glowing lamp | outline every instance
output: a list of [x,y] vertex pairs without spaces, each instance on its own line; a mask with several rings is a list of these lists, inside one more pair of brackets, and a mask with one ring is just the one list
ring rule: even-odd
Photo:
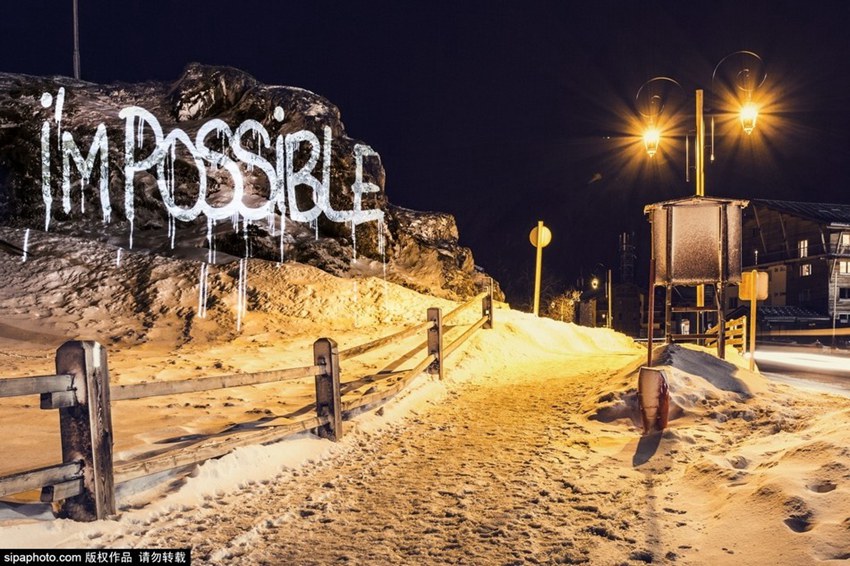
[[758,114],[758,108],[753,102],[748,102],[741,108],[740,115],[741,123],[746,134],[751,134],[755,127]]
[[644,132],[643,139],[646,150],[650,157],[654,156],[657,151],[660,140],[660,133],[658,129],[654,127],[650,127]]

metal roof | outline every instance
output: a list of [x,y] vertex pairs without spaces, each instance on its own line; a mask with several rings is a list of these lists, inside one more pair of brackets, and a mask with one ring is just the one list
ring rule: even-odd
[[748,200],[732,198],[725,198],[698,196],[690,196],[681,198],[649,204],[644,206],[644,213],[647,214],[653,210],[675,206],[723,205],[733,204],[743,208],[747,206]]
[[850,225],[850,204],[821,203],[817,203],[771,200],[767,199],[753,199],[749,202],[755,206],[761,206],[775,210],[784,213],[809,219],[828,224],[835,224]]

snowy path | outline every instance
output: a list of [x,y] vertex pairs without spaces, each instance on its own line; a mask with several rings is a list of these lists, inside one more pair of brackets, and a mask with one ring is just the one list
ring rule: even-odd
[[579,563],[592,559],[596,546],[605,545],[603,556],[618,556],[623,560],[647,559],[639,550],[647,533],[635,519],[634,498],[647,495],[642,474],[622,476],[613,484],[600,488],[585,430],[572,420],[584,396],[583,379],[600,372],[612,373],[635,359],[630,356],[556,356],[534,364],[518,364],[504,368],[496,380],[479,379],[453,386],[447,398],[373,434],[360,431],[349,448],[303,472],[288,472],[267,483],[254,483],[235,493],[211,497],[199,508],[185,507],[102,538],[95,536],[92,542],[110,547],[134,546],[191,547],[196,563],[239,564],[325,564],[343,562],[358,564],[498,564],[546,562]]

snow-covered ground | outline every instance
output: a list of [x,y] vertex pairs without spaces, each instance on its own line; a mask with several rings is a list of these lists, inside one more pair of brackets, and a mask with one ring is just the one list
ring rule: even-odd
[[[306,434],[266,446],[247,447],[198,467],[188,476],[126,485],[118,492],[119,517],[87,524],[53,519],[47,508],[35,503],[6,503],[0,511],[0,547],[191,547],[197,564],[411,564],[630,563],[705,564],[805,564],[850,558],[850,398],[796,390],[749,372],[736,355],[723,362],[698,348],[669,348],[661,360],[673,394],[670,426],[666,432],[641,438],[634,392],[645,350],[613,331],[582,328],[500,308],[494,330],[481,330],[449,359],[445,381],[422,375],[389,405],[346,422],[346,436],[336,444]],[[197,319],[198,263],[126,251],[118,267],[115,248],[35,232],[27,261],[0,252],[0,355],[3,376],[50,374],[54,349],[66,338],[93,338],[108,346],[112,382],[132,383],[309,365],[311,342],[328,335],[345,348],[423,320],[426,307],[453,308],[457,303],[421,295],[377,279],[339,279],[304,265],[249,262],[248,312],[236,332],[237,275],[233,265],[211,267],[211,300],[208,319]],[[204,437],[246,420],[262,425],[284,422],[311,401],[312,383],[306,382],[114,403],[116,459],[128,459],[193,435]],[[57,417],[32,398],[0,399],[2,473],[58,462]],[[422,339],[343,363],[343,381],[414,364],[394,362]],[[347,395],[358,395],[381,383],[367,383]],[[0,237],[12,240],[19,232],[0,228]],[[480,313],[472,309],[459,323],[471,323]]]

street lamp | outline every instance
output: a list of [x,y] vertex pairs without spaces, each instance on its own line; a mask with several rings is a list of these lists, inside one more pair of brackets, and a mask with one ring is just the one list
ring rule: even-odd
[[[750,51],[736,51],[720,60],[712,73],[712,93],[718,84],[724,87],[727,93],[731,92],[738,105],[738,115],[742,128],[747,135],[751,135],[756,126],[759,110],[757,103],[753,99],[754,92],[767,80],[763,61],[758,55]],[[646,81],[639,89],[635,97],[637,110],[648,121],[643,136],[644,146],[651,159],[656,154],[660,146],[662,135],[658,127],[667,101],[676,92],[684,94],[685,90],[679,82],[669,77],[659,76]],[[696,122],[694,159],[695,171],[695,197],[705,197],[705,181],[704,168],[706,141],[706,131],[703,113],[704,90],[695,89],[695,118]],[[700,313],[705,305],[704,284],[697,285],[697,306]],[[710,160],[714,162],[714,116],[711,121],[711,149]],[[688,137],[686,135],[686,181],[690,171]],[[700,317],[698,313],[697,333],[701,332]],[[653,329],[650,322],[650,336]]]
[[[611,269],[607,269],[605,265],[597,262],[597,267],[602,267],[606,276],[605,281],[605,297],[607,301],[606,328],[612,328],[613,326],[612,319],[613,321],[612,310],[612,284]],[[595,291],[599,290],[600,281],[598,276],[594,275],[591,281],[591,288]]]
[[[727,91],[732,93],[738,105],[737,112],[742,128],[747,135],[751,135],[756,126],[759,110],[759,106],[753,98],[755,91],[767,80],[763,60],[752,51],[738,51],[724,57],[716,66],[712,74],[712,93],[719,82]],[[669,77],[658,76],[646,81],[637,92],[635,100],[638,111],[646,121],[646,126],[642,136],[646,152],[651,158],[657,153],[663,136],[659,123],[668,100],[676,90],[684,94],[684,89],[678,81]],[[696,196],[704,196],[704,175],[703,168],[706,143],[703,110],[704,91],[698,88],[695,92],[696,110],[695,166],[696,172]],[[711,152],[710,159],[714,162],[714,117],[711,119]],[[686,154],[688,149],[686,136]]]

